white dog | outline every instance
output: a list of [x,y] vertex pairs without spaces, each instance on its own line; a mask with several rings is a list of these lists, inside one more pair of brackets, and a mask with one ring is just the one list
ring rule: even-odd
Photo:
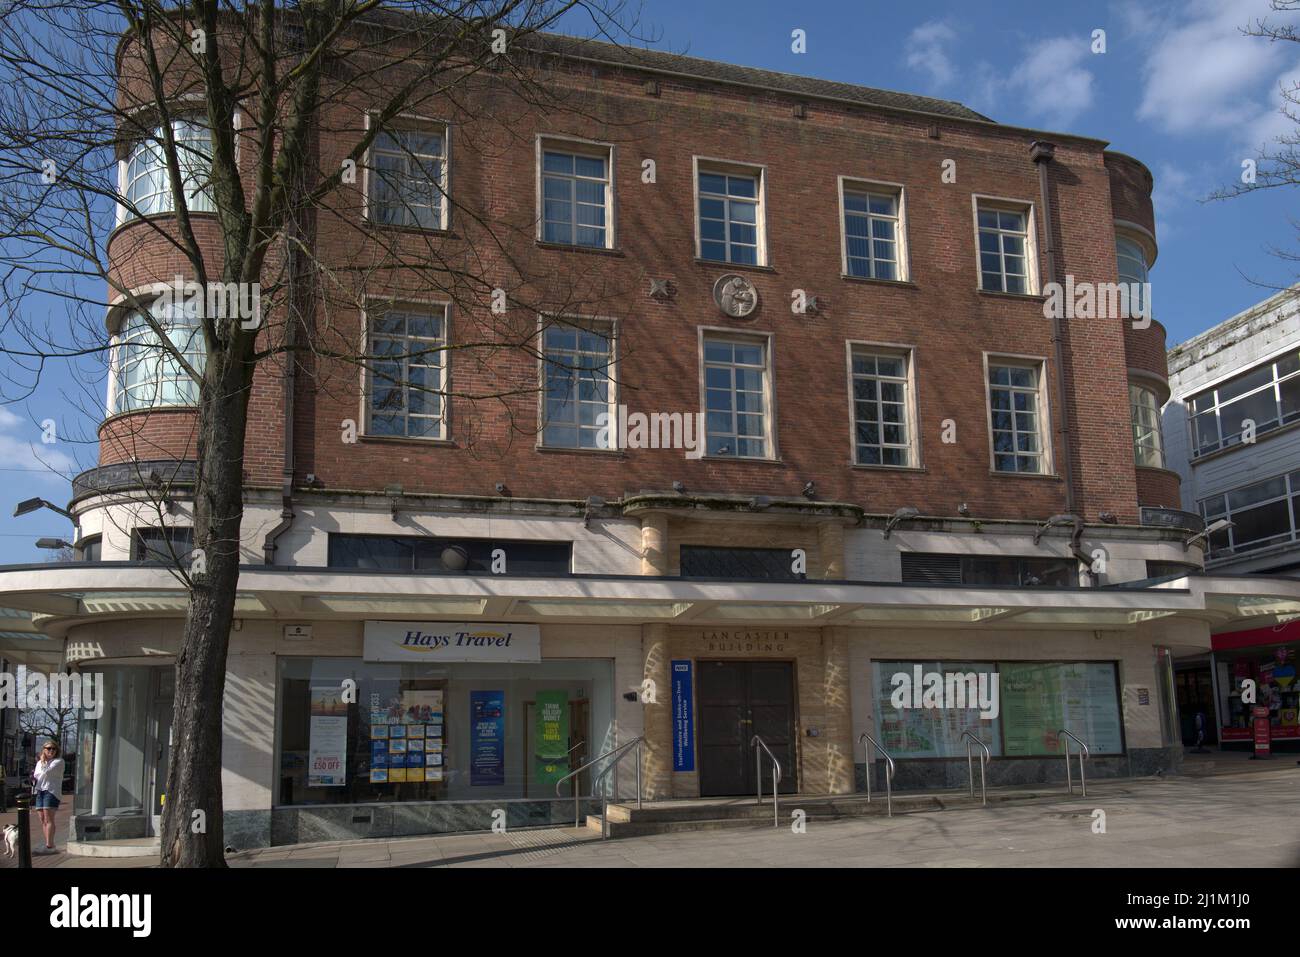
[[14,825],[8,825],[3,830],[3,839],[6,855],[11,858],[15,856],[18,839],[18,828]]

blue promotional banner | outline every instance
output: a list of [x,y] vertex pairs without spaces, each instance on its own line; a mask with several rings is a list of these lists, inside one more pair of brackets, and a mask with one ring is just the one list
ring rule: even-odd
[[504,691],[472,691],[470,696],[471,718],[470,766],[471,786],[500,786],[505,784],[504,753]]
[[673,726],[673,771],[693,771],[695,767],[694,754],[692,661],[688,660],[672,660],[671,665],[671,683]]

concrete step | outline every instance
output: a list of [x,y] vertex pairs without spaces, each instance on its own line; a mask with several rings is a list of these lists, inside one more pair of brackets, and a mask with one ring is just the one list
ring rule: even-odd
[[130,839],[83,841],[69,840],[66,846],[67,853],[73,856],[111,858],[142,857],[157,857],[160,853],[160,839],[156,837]]
[[[633,803],[617,803],[608,805],[609,832],[611,837],[683,832],[724,828],[773,826],[773,809],[769,798],[762,804],[744,799],[733,803],[710,801],[647,804],[640,808]],[[808,821],[826,821],[861,816],[883,816],[887,814],[886,798],[876,794],[869,803],[864,795],[824,796],[782,795],[777,817],[783,825],[788,825],[793,811],[803,810]],[[981,802],[964,791],[895,795],[892,804],[894,815],[981,807]],[[1047,790],[994,792],[988,795],[989,804],[1060,797],[1059,791]],[[602,819],[600,815],[590,815],[585,819],[588,829],[600,832]]]

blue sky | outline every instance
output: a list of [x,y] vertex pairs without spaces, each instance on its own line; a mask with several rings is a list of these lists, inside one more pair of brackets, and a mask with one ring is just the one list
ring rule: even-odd
[[[1116,0],[1108,2],[1006,0],[898,3],[881,0],[804,0],[644,0],[639,30],[660,49],[757,67],[958,100],[1002,123],[1098,137],[1145,162],[1154,174],[1160,255],[1152,274],[1154,314],[1167,328],[1171,345],[1215,325],[1270,294],[1254,281],[1281,286],[1296,281],[1296,267],[1269,254],[1272,248],[1300,251],[1300,234],[1293,222],[1300,192],[1266,192],[1228,202],[1202,203],[1211,190],[1237,180],[1243,159],[1258,155],[1260,145],[1293,126],[1277,113],[1279,87],[1300,77],[1300,45],[1243,37],[1238,30],[1260,16],[1300,24],[1300,17],[1270,12],[1268,0]],[[94,445],[40,443],[40,421],[55,418],[61,435],[94,434],[84,414],[87,386],[100,394],[104,389],[67,369],[53,369],[31,397],[0,409],[0,484],[9,494],[0,500],[0,563],[44,561],[34,542],[39,536],[71,536],[71,525],[51,511],[11,520],[12,503],[37,494],[65,505],[70,491],[65,476],[94,463]],[[1106,52],[1091,52],[1093,30],[1106,30]],[[806,33],[807,52],[792,52],[791,31]]]

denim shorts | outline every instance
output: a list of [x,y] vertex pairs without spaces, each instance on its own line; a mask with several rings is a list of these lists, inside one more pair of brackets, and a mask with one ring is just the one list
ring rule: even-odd
[[48,791],[41,791],[36,794],[34,807],[37,809],[48,809],[53,810],[58,808],[60,804],[60,798]]

